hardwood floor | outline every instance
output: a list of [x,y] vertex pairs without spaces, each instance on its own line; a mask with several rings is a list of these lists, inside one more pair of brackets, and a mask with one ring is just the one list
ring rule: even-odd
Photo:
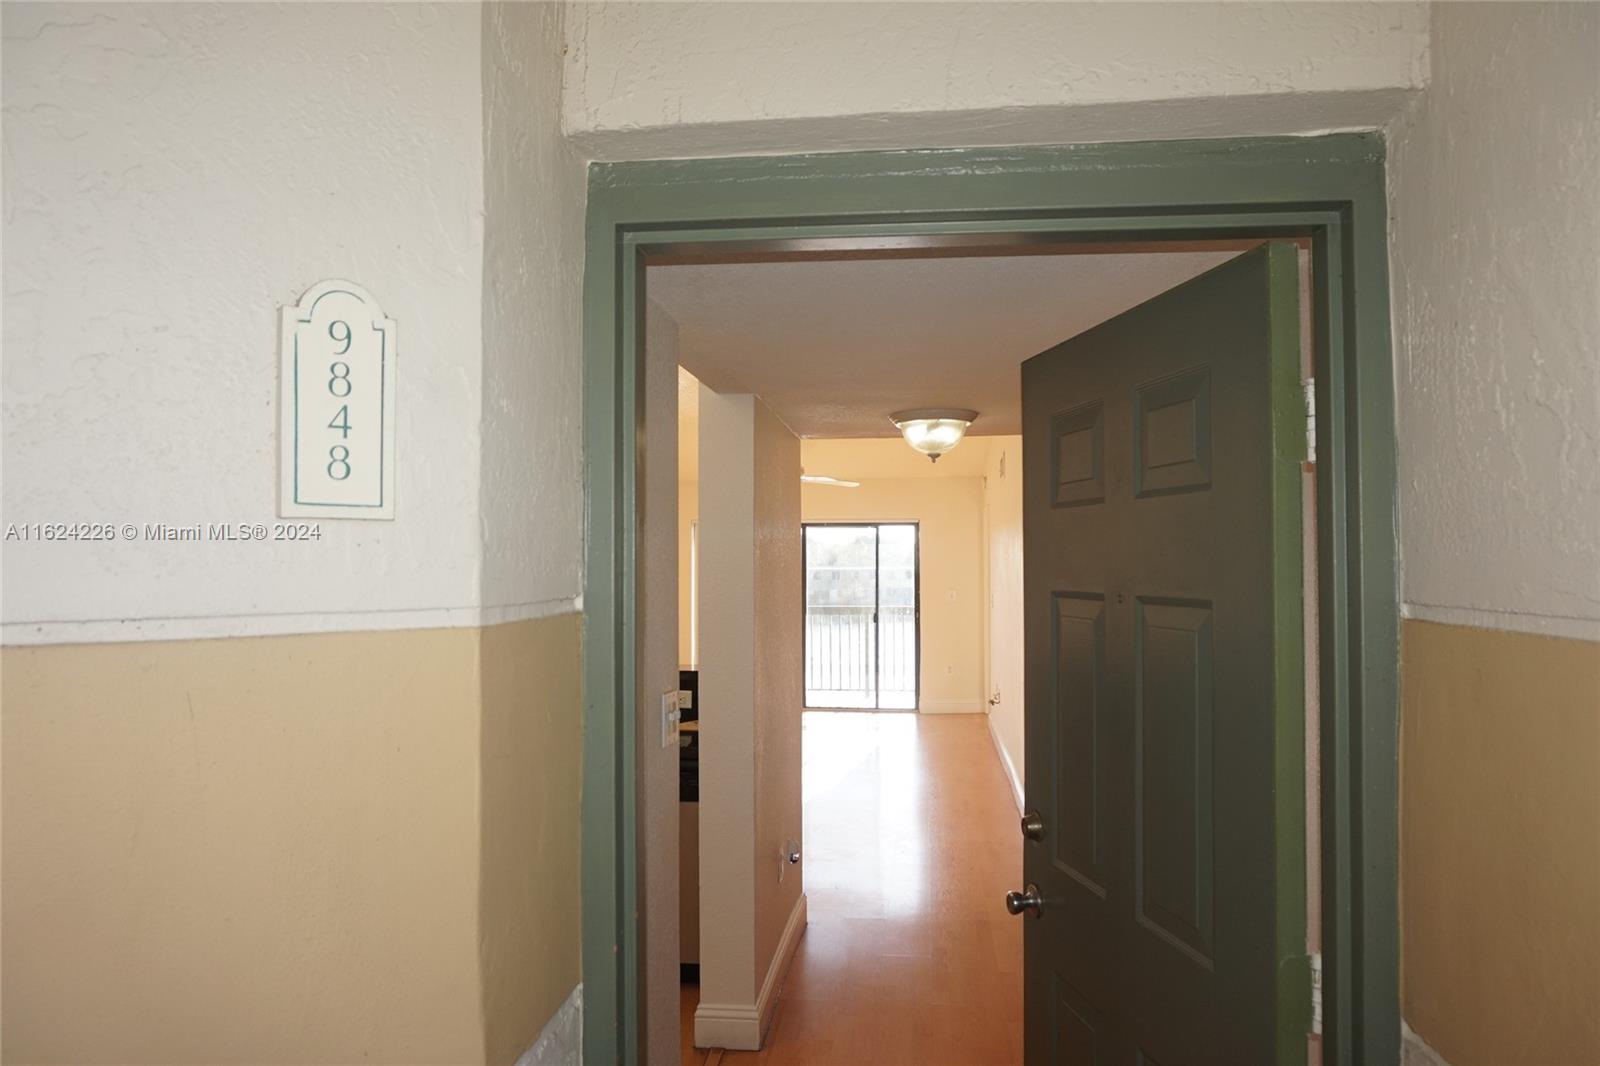
[[[763,1051],[722,1053],[726,1066],[1008,1066],[1021,1061],[1021,921],[1006,914],[1002,896],[1020,883],[1021,844],[1016,808],[982,716],[807,711],[804,721],[805,884],[810,920],[788,976]],[[699,1066],[706,1058],[685,1037],[685,1064]],[[685,1013],[692,1028],[693,989]]]

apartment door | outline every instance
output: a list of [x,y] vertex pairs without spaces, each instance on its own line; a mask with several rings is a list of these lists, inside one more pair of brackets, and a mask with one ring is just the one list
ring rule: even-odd
[[1305,956],[1303,680],[1300,464],[1304,457],[1295,248],[1270,243],[1029,360],[1023,367],[1026,739],[1025,891],[1008,896],[1008,908],[1025,915],[1025,1058],[1029,1064],[1199,1066],[1305,1062],[1310,989]]
[[804,525],[805,623],[805,705],[809,708],[846,708],[887,710],[916,710],[919,690],[919,576],[918,527],[915,523],[813,523]]

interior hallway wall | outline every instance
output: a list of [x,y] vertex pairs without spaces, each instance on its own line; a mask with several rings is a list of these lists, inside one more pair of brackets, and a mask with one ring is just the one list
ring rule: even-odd
[[570,1064],[581,1025],[581,958],[580,821],[582,742],[580,627],[576,598],[582,591],[583,493],[581,481],[581,277],[587,169],[560,134],[558,113],[564,8],[554,3],[508,2],[483,4],[482,115],[484,151],[481,436],[479,484],[481,751],[481,852],[479,933],[485,1061],[509,1064],[538,1041],[542,1048],[534,1063]]
[[4,705],[4,1032],[6,1061],[155,1063],[419,1061],[476,1062],[483,1056],[478,950],[478,633],[462,629],[6,648],[0,698]]
[[679,618],[678,527],[678,331],[676,322],[657,302],[646,301],[644,399],[646,410],[644,460],[639,486],[643,530],[639,554],[639,605],[640,661],[637,668],[636,725],[637,729],[639,872],[644,931],[640,964],[646,987],[644,1026],[640,1035],[648,1062],[672,1066],[680,1054],[679,965],[679,749],[675,736],[662,743],[662,694],[678,691]]
[[582,590],[583,512],[582,457],[582,273],[587,165],[561,135],[557,110],[560,88],[559,56],[568,9],[559,3],[501,0],[483,4],[483,250],[480,517],[480,600],[489,618],[567,608]]
[[[396,521],[325,522],[323,542],[167,543],[142,538],[93,543],[3,543],[5,643],[148,639],[461,624],[448,611],[478,604],[484,161],[481,11],[456,4],[351,5],[6,3],[3,9],[4,177],[4,506],[8,521],[214,522],[271,521],[276,510],[278,310],[321,279],[344,276],[365,286],[399,324]],[[62,411],[72,412],[70,447],[63,444]],[[263,58],[293,56],[305,69]]]
[[783,939],[797,935],[792,923],[805,919],[801,897],[804,863],[791,865],[785,857],[787,840],[802,841],[801,716],[803,705],[801,491],[801,444],[770,408],[757,401],[755,413],[755,615],[758,639],[755,675],[755,813],[754,872],[756,893],[755,976],[759,1007],[770,1010],[773,1003],[759,1001],[761,996],[774,997],[785,961],[779,952],[795,948]]
[[700,394],[700,530],[701,840],[717,844],[700,848],[701,923],[701,999],[696,1015],[697,1044],[747,1049],[756,1047],[792,942],[794,921],[803,921],[802,865],[790,866],[781,859],[785,839],[802,840],[800,758],[800,444],[778,418],[755,396],[718,394],[702,387]]
[[678,371],[678,533],[679,603],[678,624],[680,665],[687,668],[694,665],[693,572],[694,528],[699,512],[699,433],[698,400],[701,386],[698,380],[680,365]]
[[513,1061],[579,982],[577,881],[578,856],[580,493],[576,461],[582,165],[563,147],[557,123],[561,10],[551,5],[5,4],[4,11],[4,509],[7,521],[271,522],[275,514],[277,310],[321,278],[346,276],[367,286],[399,325],[398,508],[394,522],[323,521],[318,542],[6,542],[3,599],[3,1027],[7,1059],[181,1062]]
[[1432,86],[1420,106],[1390,137],[1403,538],[1402,916],[1404,1013],[1409,1024],[1453,1066],[1544,1066],[1600,1062],[1600,649],[1600,281],[1600,9],[1588,4],[1441,4],[1432,8]]
[[986,450],[983,486],[984,546],[987,597],[986,626],[986,693],[997,702],[988,706],[989,726],[1002,753],[1002,759],[1014,792],[1020,793],[1024,785],[1024,688],[1022,490],[1021,436],[983,438]]
[[[679,581],[678,656],[680,665],[684,667],[694,666],[693,615],[693,559],[695,530],[699,509],[699,482],[680,480],[678,484],[678,565]],[[698,432],[697,424],[693,429]]]
[[705,1043],[701,1020],[708,1006],[732,1008],[755,1003],[754,876],[755,803],[752,755],[755,749],[755,661],[759,645],[754,630],[755,543],[753,521],[755,503],[754,396],[719,395],[703,387],[700,391],[701,488],[699,505],[702,564],[698,574],[701,612],[700,735],[701,840],[724,842],[722,846],[700,848],[701,911],[717,920],[701,922],[701,997],[696,1019],[697,1043]]
[[[984,629],[983,486],[979,476],[866,479],[858,489],[808,484],[801,489],[802,516],[805,522],[918,522],[921,581],[921,618],[920,709],[927,713],[979,713],[984,707]],[[808,469],[850,477],[837,463],[818,465],[812,444],[839,445],[840,441],[802,443]],[[911,452],[899,439],[847,442],[865,449],[885,445]]]

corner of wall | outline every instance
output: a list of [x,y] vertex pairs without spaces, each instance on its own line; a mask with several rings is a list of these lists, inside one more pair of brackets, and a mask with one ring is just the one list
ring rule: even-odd
[[483,4],[482,81],[484,139],[481,441],[480,481],[482,558],[479,575],[481,603],[510,617],[528,617],[570,609],[582,583],[582,265],[584,257],[585,164],[560,131],[564,4],[497,1]]
[[581,1036],[579,885],[581,801],[582,377],[581,285],[586,185],[582,162],[559,132],[563,42],[567,4],[494,2],[482,5],[483,227],[482,356],[479,595],[485,623],[480,642],[480,789],[479,952],[486,1062],[524,1061],[569,1063]]

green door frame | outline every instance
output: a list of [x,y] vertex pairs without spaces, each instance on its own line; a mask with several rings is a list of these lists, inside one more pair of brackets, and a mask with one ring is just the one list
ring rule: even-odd
[[644,421],[641,320],[646,257],[714,252],[779,252],[836,247],[988,247],[1048,242],[1309,237],[1313,256],[1321,654],[1324,1018],[1325,1062],[1332,1066],[1393,1066],[1398,1060],[1398,627],[1395,428],[1388,292],[1384,144],[1377,133],[1333,136],[1001,149],[963,149],[594,164],[589,173],[584,292],[584,430],[587,537],[584,639],[583,894],[584,1056],[589,1063],[638,1063],[643,1009],[634,729]]

